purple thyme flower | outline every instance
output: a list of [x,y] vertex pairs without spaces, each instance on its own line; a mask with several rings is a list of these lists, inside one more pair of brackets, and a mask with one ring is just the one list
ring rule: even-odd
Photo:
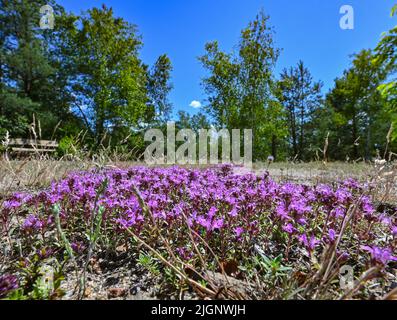
[[0,299],[3,298],[4,298],[13,290],[17,289],[18,287],[18,281],[16,277],[17,276],[7,274],[6,275],[0,276]]
[[234,230],[237,237],[238,238],[240,238],[241,235],[244,231],[245,230],[241,227],[236,227]]
[[307,234],[303,234],[299,236],[298,239],[307,249],[310,252],[314,250],[317,245],[321,242],[312,235],[308,241],[308,239],[306,235]]
[[303,234],[298,236],[298,240],[305,246],[308,247],[308,240],[306,234]]
[[230,216],[235,217],[238,215],[237,208],[235,207],[233,207],[231,211],[229,213]]
[[335,230],[331,228],[331,229],[328,230],[328,236],[332,243],[333,241],[334,243],[336,236]]
[[20,201],[19,201],[15,199],[10,199],[12,200],[8,200],[4,201],[3,206],[4,208],[9,209],[15,209],[20,207],[21,205]]
[[212,206],[208,212],[207,214],[208,218],[212,219],[218,210],[216,207]]
[[312,235],[310,239],[309,245],[309,249],[311,250],[315,250],[313,249],[321,242]]
[[346,179],[343,183],[344,186],[348,188],[353,189],[360,190],[360,186],[358,182],[356,182],[358,181],[352,178],[348,178],[350,179]]
[[282,229],[286,232],[290,234],[294,233],[296,230],[296,229],[291,223],[287,223],[289,224],[283,226]]
[[80,242],[72,242],[71,245],[71,249],[72,247],[73,251],[80,254],[81,253],[85,250],[85,246],[84,243]]
[[281,204],[277,206],[276,211],[277,216],[282,220],[288,220],[292,219],[288,216],[288,213],[286,209],[284,204]]
[[392,251],[388,248],[382,248],[375,246],[361,246],[361,249],[365,250],[371,254],[371,262],[374,264],[379,264],[385,266],[391,261],[397,261],[397,257],[396,257],[392,255]]
[[383,224],[387,226],[390,226],[392,224],[392,220],[391,219],[388,215],[384,214],[381,214],[379,217],[379,221]]
[[36,215],[30,214],[25,220],[22,226],[22,229],[29,231],[39,231],[42,229],[43,225],[43,223]]
[[346,211],[346,209],[342,207],[338,206],[336,207],[332,210],[331,215],[333,215],[337,218],[342,217],[345,215]]
[[216,229],[220,229],[222,228],[224,224],[224,219],[222,218],[218,218],[220,219],[214,219],[213,223],[212,224],[212,230]]
[[397,226],[395,225],[394,224],[391,228],[391,230],[393,237],[397,238]]

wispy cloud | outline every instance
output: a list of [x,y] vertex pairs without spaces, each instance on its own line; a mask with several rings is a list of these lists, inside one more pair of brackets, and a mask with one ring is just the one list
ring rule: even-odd
[[188,105],[191,107],[196,108],[200,108],[202,106],[200,101],[194,100]]

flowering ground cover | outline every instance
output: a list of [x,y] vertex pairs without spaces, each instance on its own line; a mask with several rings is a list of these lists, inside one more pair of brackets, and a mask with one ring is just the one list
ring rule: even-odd
[[[395,284],[397,257],[397,220],[395,209],[379,209],[371,199],[371,184],[361,184],[350,178],[331,185],[323,184],[313,185],[277,183],[266,173],[260,175],[251,173],[238,174],[230,164],[205,169],[173,167],[162,168],[134,167],[123,169],[95,169],[88,171],[71,173],[64,179],[39,192],[13,194],[3,202],[0,213],[2,238],[8,245],[0,275],[0,298],[62,298],[65,294],[62,283],[75,275],[75,297],[84,297],[87,274],[92,273],[93,263],[101,251],[131,253],[130,259],[135,259],[166,287],[171,296],[183,291],[192,292],[195,297],[230,298],[307,298],[388,298]],[[345,266],[352,267],[352,279],[346,287],[341,281],[340,269]],[[52,266],[53,281],[49,287],[43,278],[45,266]]]

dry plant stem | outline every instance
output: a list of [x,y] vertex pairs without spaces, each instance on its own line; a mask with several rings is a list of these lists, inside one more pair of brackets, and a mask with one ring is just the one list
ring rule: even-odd
[[[134,184],[132,187],[135,195],[136,195],[141,206],[143,210],[147,212],[151,219],[155,228],[155,230],[160,237],[162,241],[166,247],[168,252],[174,260],[180,263],[184,266],[188,267],[201,278],[205,280],[214,288],[218,287],[211,279],[199,273],[194,267],[183,262],[178,259],[175,255],[167,240],[162,235],[159,231],[157,223],[151,211],[146,204],[139,190],[138,190]],[[202,265],[204,270],[206,268],[204,260],[196,245],[192,236],[192,233],[199,237],[199,238],[210,251],[213,255],[220,268],[221,271],[227,283],[230,284],[226,276],[223,268],[218,259],[216,255],[204,239],[199,235],[191,229],[187,222],[186,216],[183,215],[189,231],[189,236],[192,242],[196,252],[197,252],[201,260]],[[185,279],[191,279],[187,275],[183,269],[178,271],[183,274]]]
[[143,211],[145,211],[149,216],[153,224],[154,228],[154,230],[160,238],[164,244],[166,246],[167,250],[174,260],[178,260],[177,259],[167,240],[165,239],[159,230],[160,230],[154,217],[151,211],[146,204],[140,192],[134,184],[133,183],[132,188],[134,193],[138,199],[140,205]]
[[187,221],[187,219],[184,213],[182,213],[183,219],[184,217],[184,222],[185,222],[189,232],[188,231],[189,237],[190,239],[194,248],[194,249],[198,255],[203,268],[205,268],[205,262],[203,257],[194,240],[192,235],[192,231]]
[[203,292],[215,297],[216,293],[215,292],[205,287],[199,283],[189,278],[186,274],[176,267],[170,262],[163,257],[157,250],[152,247],[139,237],[132,231],[130,229],[126,229],[126,230],[130,235],[134,237],[134,239],[156,255],[165,265],[169,267],[173,270],[186,281]]
[[388,148],[391,140],[391,136],[393,131],[393,123],[391,123],[389,130],[386,137],[386,145],[383,158],[386,159]]
[[[149,209],[140,192],[136,187],[134,184],[132,187],[134,193],[138,199],[139,202],[141,207],[149,216],[152,222],[154,227],[154,231],[160,238],[166,247],[168,253],[172,258],[174,262],[178,262],[182,264],[183,266],[188,267],[201,278],[204,278],[202,274],[201,274],[192,266],[186,264],[176,257],[167,239],[162,235],[155,219],[150,209]],[[184,275],[185,279],[186,278],[188,277],[185,271],[184,269],[180,270]],[[211,284],[214,285],[211,281],[207,281]]]
[[[328,248],[324,254],[323,262],[320,268],[312,279],[311,283],[306,289],[302,295],[309,295],[314,288],[315,285],[320,279],[322,277],[321,283],[320,284],[316,291],[315,296],[317,296],[325,284],[329,276],[333,263],[336,253],[337,248],[340,242],[344,232],[349,222],[354,215],[357,209],[358,200],[354,205],[350,207],[344,218],[340,232],[338,237],[336,241],[333,245]],[[307,285],[307,281],[306,283],[303,285]]]
[[335,244],[333,248],[331,258],[329,259],[327,268],[323,278],[322,283],[323,284],[327,281],[330,271],[331,273],[331,268],[333,264],[333,261],[335,257],[337,248],[338,247],[341,240],[349,222],[351,221],[357,211],[359,201],[361,200],[362,194],[359,199],[350,209],[350,213],[346,215],[341,228],[339,235]]
[[90,218],[91,219],[90,224],[90,241],[88,251],[87,258],[84,264],[82,273],[80,281],[81,284],[79,292],[79,296],[78,294],[80,300],[84,298],[85,291],[86,285],[86,275],[87,269],[91,259],[96,243],[96,237],[94,240],[94,228],[96,219],[99,214],[99,210],[98,205],[99,196],[105,191],[107,185],[107,181],[106,180],[101,184],[101,189],[97,192],[94,204],[94,207],[91,213]]
[[322,149],[323,156],[323,160],[324,166],[327,162],[327,153],[329,142],[329,135],[330,133],[328,132],[325,140],[323,150]]
[[[167,251],[173,259],[175,261],[182,263],[182,265],[187,266],[195,273],[201,278],[204,278],[202,274],[199,273],[196,269],[191,266],[186,264],[176,257],[166,238],[164,238],[160,231],[156,221],[151,211],[148,207],[139,191],[134,184],[133,186],[132,184],[133,191],[134,193],[137,197],[141,207],[150,217],[154,226],[154,230],[158,235],[166,247]],[[214,283],[210,280],[206,282],[208,282],[215,287]],[[186,278],[187,276],[186,272],[183,270],[180,272],[184,272],[183,273]],[[205,265],[203,260],[203,266],[205,269]]]
[[205,269],[206,268],[204,260],[196,244],[192,235],[196,235],[199,239],[199,240],[203,242],[204,246],[208,248],[210,252],[214,257],[214,258],[220,269],[222,274],[224,277],[227,283],[230,284],[223,267],[219,260],[217,256],[205,240],[197,233],[191,229],[187,221],[187,217],[183,212],[182,214],[185,222],[187,226],[189,232],[189,236],[196,251],[201,261],[203,269]]
[[[70,247],[70,244],[64,232],[63,232],[59,216],[59,212],[58,212],[54,210],[56,227],[59,238],[61,238],[63,242],[74,267],[77,280],[79,278],[78,271],[78,266],[76,260]],[[78,298],[80,294],[80,290],[82,286],[82,284],[80,280],[76,285],[74,289],[74,295],[77,290],[77,299]],[[77,287],[79,287],[78,292]]]

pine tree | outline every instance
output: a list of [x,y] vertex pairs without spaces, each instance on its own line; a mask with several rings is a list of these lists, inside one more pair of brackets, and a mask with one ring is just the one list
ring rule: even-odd
[[322,83],[314,81],[308,68],[305,67],[303,61],[299,61],[296,68],[284,69],[281,75],[279,83],[279,88],[281,93],[280,100],[287,114],[287,120],[289,129],[290,143],[290,157],[305,160],[309,158],[307,146],[310,142],[311,135],[309,130],[315,110],[320,107],[322,98],[321,93]]

